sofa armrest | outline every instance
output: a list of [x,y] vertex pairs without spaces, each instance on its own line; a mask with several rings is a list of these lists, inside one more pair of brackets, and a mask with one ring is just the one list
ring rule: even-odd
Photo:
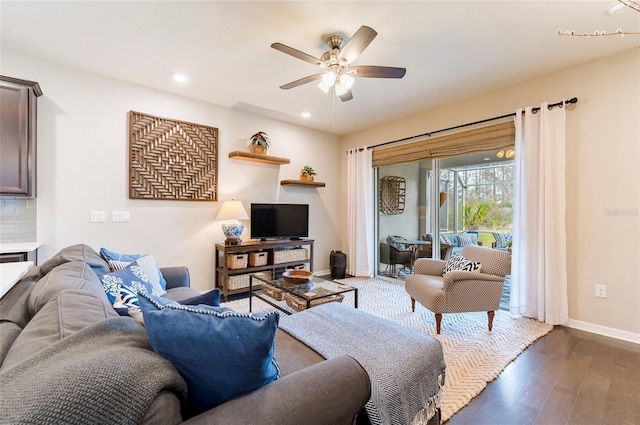
[[167,289],[170,289],[180,287],[190,287],[190,277],[188,268],[183,266],[179,266],[177,267],[164,267],[160,269],[167,283]]
[[357,361],[347,355],[324,361],[292,373],[268,385],[250,393],[225,403],[188,420],[183,424],[196,425],[229,424],[258,425],[351,425],[357,414],[370,398],[371,390],[369,377]]

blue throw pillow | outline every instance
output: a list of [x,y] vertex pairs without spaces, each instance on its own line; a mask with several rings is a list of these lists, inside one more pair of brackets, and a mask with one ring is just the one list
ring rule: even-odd
[[221,293],[220,289],[216,288],[201,295],[193,297],[183,300],[179,300],[178,303],[184,305],[205,305],[219,307],[220,305],[220,301]]
[[[105,248],[100,248],[99,254],[108,264],[110,260],[115,261],[123,261],[130,262],[138,259],[149,254],[123,254],[112,251]],[[159,267],[156,266],[159,277],[159,283],[163,290],[166,290],[167,283],[166,282]]]
[[142,292],[147,292],[155,295],[153,287],[143,269],[135,260],[123,269],[98,276],[109,300],[115,308],[129,308],[138,306],[138,294]]
[[279,317],[278,312],[256,313],[237,313],[229,309],[220,307],[182,305],[164,300],[149,294],[140,294],[139,300],[149,341],[154,351],[172,363],[188,385],[190,397],[190,414],[197,414],[268,384],[279,377],[279,366],[274,356],[275,340]]

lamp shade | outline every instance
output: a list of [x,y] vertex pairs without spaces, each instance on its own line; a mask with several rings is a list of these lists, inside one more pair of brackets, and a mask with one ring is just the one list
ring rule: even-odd
[[225,201],[222,206],[216,218],[219,220],[227,220],[222,225],[222,231],[226,238],[225,243],[229,245],[238,244],[241,242],[240,236],[244,229],[244,225],[237,220],[242,220],[249,219],[245,209],[240,201],[230,200],[232,201]]
[[244,220],[249,219],[245,209],[240,201],[230,200],[232,201],[224,201],[222,206],[217,215],[216,219],[221,220]]

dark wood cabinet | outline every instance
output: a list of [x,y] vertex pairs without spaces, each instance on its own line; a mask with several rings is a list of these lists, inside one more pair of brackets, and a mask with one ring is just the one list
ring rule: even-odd
[[6,196],[29,197],[35,196],[36,190],[36,153],[37,121],[37,97],[43,95],[38,83],[4,76],[0,76],[0,195]]

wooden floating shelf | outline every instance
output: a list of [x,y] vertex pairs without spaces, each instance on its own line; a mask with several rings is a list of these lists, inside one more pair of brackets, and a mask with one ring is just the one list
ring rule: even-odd
[[266,163],[278,165],[289,164],[291,159],[272,156],[257,154],[249,152],[237,151],[233,151],[229,153],[229,158],[249,161],[256,162]]
[[305,187],[325,187],[325,183],[321,182],[311,182],[299,180],[282,180],[280,185],[287,185]]

